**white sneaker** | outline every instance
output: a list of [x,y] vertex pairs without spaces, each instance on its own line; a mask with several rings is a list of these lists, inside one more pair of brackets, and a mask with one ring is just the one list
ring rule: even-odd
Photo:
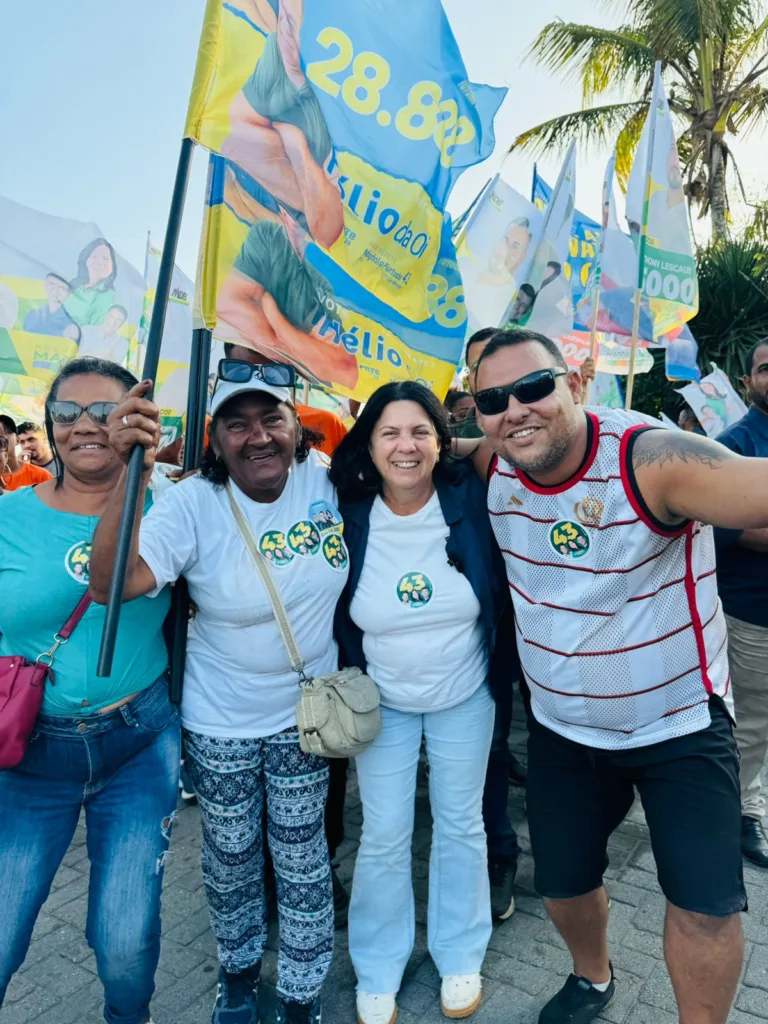
[[458,1019],[468,1017],[476,1011],[482,1001],[482,983],[480,973],[461,975],[447,975],[442,979],[441,992],[441,1009],[445,1016],[454,1019]]
[[395,994],[372,994],[358,989],[356,998],[357,1006],[357,1016],[359,1024],[395,1024],[398,1013]]

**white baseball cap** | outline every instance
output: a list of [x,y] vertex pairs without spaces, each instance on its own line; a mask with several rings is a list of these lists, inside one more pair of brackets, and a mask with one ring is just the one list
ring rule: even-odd
[[[210,415],[214,416],[223,405],[232,398],[244,393],[261,392],[271,395],[279,402],[293,405],[292,392],[290,388],[271,385],[266,383],[255,374],[249,382],[230,382],[218,379],[209,404]],[[255,365],[254,370],[259,369]]]

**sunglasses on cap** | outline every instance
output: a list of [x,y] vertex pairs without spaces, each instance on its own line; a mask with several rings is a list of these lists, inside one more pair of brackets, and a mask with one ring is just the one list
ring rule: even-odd
[[54,423],[58,425],[73,425],[78,421],[81,415],[85,412],[94,423],[102,426],[106,425],[108,417],[118,404],[114,402],[96,402],[84,407],[75,402],[54,400],[46,403],[46,407]]
[[535,371],[508,385],[484,389],[475,393],[476,408],[484,415],[498,415],[506,410],[510,396],[514,396],[521,404],[529,405],[545,398],[554,393],[557,377],[568,375],[568,370],[547,368]]
[[296,378],[296,371],[291,365],[278,363],[254,364],[241,360],[233,359],[221,359],[218,365],[218,379],[229,383],[244,384],[256,379],[269,386],[287,388],[295,386]]

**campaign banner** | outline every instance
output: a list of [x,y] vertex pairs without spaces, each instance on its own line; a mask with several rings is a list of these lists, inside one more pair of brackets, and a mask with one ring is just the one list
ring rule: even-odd
[[625,402],[624,395],[618,377],[614,374],[597,372],[591,386],[589,400],[590,406],[618,409],[623,409]]
[[570,146],[549,203],[544,211],[542,232],[535,250],[528,274],[505,318],[507,326],[523,326],[552,338],[573,329],[574,312],[570,283],[565,275],[575,204],[576,168],[576,147],[574,139]]
[[132,336],[140,320],[144,288],[143,278],[132,265],[122,258],[97,225],[53,216],[0,196],[0,405],[11,415],[43,423],[44,399],[51,382],[65,363],[78,356],[93,355],[126,365]]
[[[178,266],[174,265],[161,345],[154,399],[160,411],[162,430],[161,447],[174,442],[182,433],[188,395],[193,323],[194,283]],[[148,234],[145,265],[145,290],[143,308],[132,354],[135,368],[131,367],[137,375],[141,374],[156,295],[162,252]]]
[[691,383],[678,391],[694,412],[707,435],[714,438],[743,418],[748,411],[746,405],[733,388],[727,375],[712,363],[713,371],[697,383]]
[[673,123],[661,78],[661,65],[657,62],[652,101],[636,154],[627,192],[627,218],[631,235],[636,239],[639,262],[638,284],[648,300],[653,321],[653,338],[657,339],[682,326],[697,314],[699,302],[697,270],[691,243],[686,199],[684,193]]
[[529,311],[529,299],[535,299],[535,294],[530,286],[520,296],[520,287],[528,278],[532,262],[540,241],[543,227],[543,215],[534,205],[497,175],[477,204],[467,223],[466,229],[458,245],[457,258],[463,284],[468,321],[467,330],[469,334],[485,327],[500,327],[513,300],[520,299],[517,308],[513,307],[513,316],[521,318]]
[[431,313],[428,321],[412,322],[372,294],[308,236],[258,183],[230,161],[211,155],[200,264],[202,318],[220,340],[242,344],[278,360],[290,361],[306,379],[349,397],[364,401],[380,385],[392,380],[417,379],[439,395],[447,392],[462,350],[466,329],[466,305],[452,241],[450,216],[445,215],[440,255],[426,291]]
[[[271,212],[282,223],[302,262],[310,243],[326,268],[324,277],[334,280],[334,268],[410,324],[432,321],[436,294],[445,279],[443,260],[455,260],[444,216],[449,192],[462,171],[489,156],[494,148],[493,120],[507,90],[471,83],[440,0],[392,0],[384,6],[380,0],[332,0],[304,5],[303,0],[208,0],[185,134],[239,167],[273,200]],[[290,262],[284,242],[279,242],[280,260]],[[443,346],[447,361],[453,358],[454,346]]]
[[[597,253],[600,242],[601,230],[600,224],[577,209],[574,213],[569,243],[568,256],[564,269],[565,278],[570,284],[574,307],[578,304],[585,292]],[[532,193],[533,202],[540,211],[544,210],[551,200],[552,189],[540,175],[534,165]]]

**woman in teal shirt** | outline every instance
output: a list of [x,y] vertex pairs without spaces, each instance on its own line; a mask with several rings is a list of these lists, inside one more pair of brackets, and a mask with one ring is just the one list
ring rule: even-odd
[[78,259],[77,275],[70,283],[71,293],[64,303],[64,309],[79,326],[102,325],[109,310],[117,301],[114,283],[117,273],[116,253],[113,247],[105,238],[95,238],[83,249]]
[[[146,1024],[159,954],[162,870],[177,800],[180,743],[177,711],[168,699],[166,649],[161,628],[170,602],[163,594],[157,599],[142,598],[123,605],[111,677],[99,679],[96,666],[105,608],[92,603],[67,643],[56,652],[54,679],[46,684],[43,705],[26,755],[18,767],[0,772],[0,935],[0,1006],[11,978],[24,961],[36,919],[73,836],[81,810],[85,811],[91,869],[87,935],[105,991],[104,1019],[111,1024]],[[63,468],[58,478],[2,497],[0,514],[0,655],[20,655],[32,661],[50,645],[88,587],[91,543],[96,524],[122,472],[122,464],[109,444],[105,417],[137,381],[127,370],[105,360],[85,358],[70,362],[55,379],[46,403],[46,425],[53,452]]]

